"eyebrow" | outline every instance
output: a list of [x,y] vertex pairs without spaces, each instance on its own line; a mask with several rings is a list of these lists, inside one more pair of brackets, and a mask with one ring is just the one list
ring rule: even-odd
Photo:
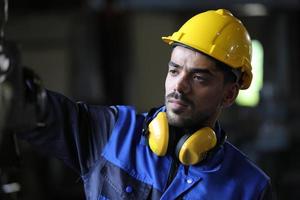
[[183,67],[171,61],[169,61],[168,65],[176,68],[183,68]]
[[[207,74],[211,76],[213,76],[213,74],[210,70],[206,69],[197,68],[193,68],[189,71],[193,73],[198,73]],[[178,68],[182,68],[184,67],[171,61],[169,61],[168,65],[172,67]]]

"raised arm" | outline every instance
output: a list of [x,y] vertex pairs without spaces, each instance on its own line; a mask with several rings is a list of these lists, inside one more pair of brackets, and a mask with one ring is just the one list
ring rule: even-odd
[[19,132],[18,136],[30,142],[41,151],[47,154],[52,155],[62,160],[81,174],[83,174],[98,160],[102,150],[108,139],[116,120],[117,114],[116,107],[93,106],[82,103],[75,103],[63,95],[47,90],[47,100],[46,113],[43,120],[44,126],[38,127],[30,131]]

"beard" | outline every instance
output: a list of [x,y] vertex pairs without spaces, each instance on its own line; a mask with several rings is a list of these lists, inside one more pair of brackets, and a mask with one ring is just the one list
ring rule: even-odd
[[[165,99],[166,111],[169,125],[180,128],[189,128],[200,127],[204,125],[209,121],[210,116],[209,114],[205,114],[202,112],[196,109],[196,107],[193,101],[192,101],[182,94],[179,93],[175,91],[165,96]],[[182,102],[185,106],[181,108],[176,109],[171,107],[170,102],[170,101],[175,100]]]

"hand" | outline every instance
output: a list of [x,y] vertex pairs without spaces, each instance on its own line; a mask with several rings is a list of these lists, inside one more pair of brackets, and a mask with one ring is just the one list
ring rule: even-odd
[[0,43],[0,146],[5,134],[11,132],[8,129],[12,126],[13,122],[14,116],[17,111],[21,106],[22,99],[19,98],[23,96],[21,87],[22,88],[21,84],[22,80],[21,68],[19,66],[20,54],[17,47],[13,42],[5,40],[1,38]]

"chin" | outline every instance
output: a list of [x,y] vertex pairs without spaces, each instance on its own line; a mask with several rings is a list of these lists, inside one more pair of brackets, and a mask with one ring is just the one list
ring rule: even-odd
[[169,125],[180,128],[186,127],[190,126],[190,120],[183,118],[180,116],[176,114],[171,112],[167,112],[167,116]]

